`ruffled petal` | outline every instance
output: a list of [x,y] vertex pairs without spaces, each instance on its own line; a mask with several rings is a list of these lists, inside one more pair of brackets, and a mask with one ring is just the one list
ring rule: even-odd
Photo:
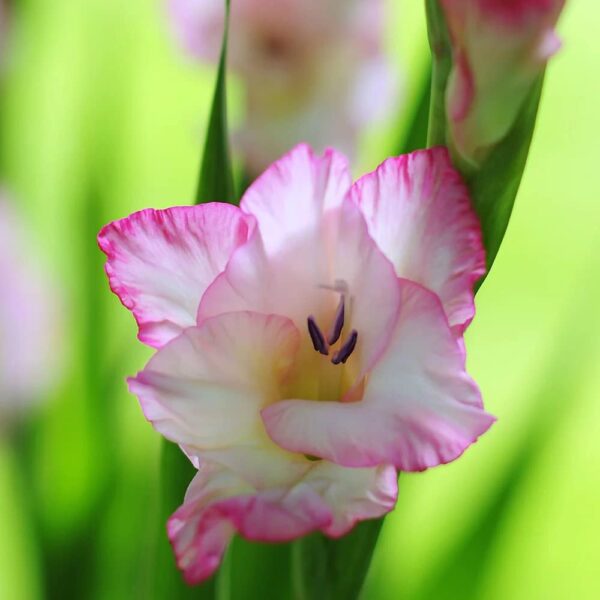
[[392,510],[396,502],[398,493],[398,479],[396,469],[390,465],[382,465],[372,468],[347,468],[325,461],[318,461],[312,468],[306,477],[306,481],[323,499],[331,511],[331,520],[327,526],[320,529],[327,535],[336,538],[345,535],[357,522],[380,517]]
[[459,175],[452,167],[446,148],[433,148],[386,160],[375,171],[364,176],[355,183],[349,196],[361,209],[367,221],[370,234],[387,257],[392,261],[399,277],[410,279],[433,291],[440,297],[450,323],[459,336],[474,317],[473,284],[485,273],[485,257],[479,220],[471,205],[468,192]]
[[288,246],[291,240],[300,239],[321,232],[323,225],[323,215],[328,211],[340,205],[352,183],[347,161],[344,156],[331,149],[326,150],[322,156],[317,156],[307,144],[300,144],[272,165],[249,187],[240,204],[242,210],[253,215],[257,220],[267,254],[272,256]]
[[192,327],[158,351],[143,371],[129,381],[130,390],[139,397],[144,414],[157,430],[173,442],[205,450],[236,444],[255,444],[265,437],[259,414],[261,408],[279,396],[279,388],[294,360],[299,338],[297,330],[290,321],[282,317],[241,312],[225,314],[208,320],[200,327]]
[[178,568],[183,571],[185,579],[190,585],[196,584],[212,575],[218,568],[226,548],[235,531],[233,525],[226,520],[217,520],[204,510],[213,497],[239,489],[239,482],[235,475],[216,466],[207,464],[202,467],[192,481],[186,493],[184,503],[170,518],[167,525],[168,536],[175,552]]
[[491,426],[495,419],[483,411],[479,390],[464,370],[464,354],[448,327],[445,316],[436,296],[427,290],[407,280],[401,280],[401,306],[390,343],[381,359],[368,376],[363,398],[355,402],[312,402],[304,400],[286,400],[266,407],[262,412],[267,431],[275,442],[288,450],[321,457],[345,466],[354,467],[391,463],[405,471],[416,471],[452,461]]
[[158,349],[179,334],[184,328],[195,324],[198,305],[206,288],[225,267],[234,249],[245,242],[248,238],[253,222],[236,207],[221,202],[190,207],[177,207],[164,210],[145,209],[121,220],[113,222],[103,228],[98,237],[99,246],[107,256],[106,270],[111,288],[125,306],[132,311],[139,326],[139,340]]
[[197,583],[210,576],[217,568],[228,543],[235,531],[249,540],[268,542],[289,541],[318,529],[331,536],[343,535],[360,519],[379,517],[391,510],[397,498],[396,473],[392,466],[384,466],[374,469],[348,469],[323,462],[313,463],[304,459],[300,465],[296,462],[289,463],[287,480],[281,480],[281,459],[276,455],[267,454],[254,459],[253,453],[246,453],[244,461],[235,468],[211,460],[204,462],[189,488],[183,505],[171,518],[168,525],[168,533],[176,553],[178,565],[189,583]]

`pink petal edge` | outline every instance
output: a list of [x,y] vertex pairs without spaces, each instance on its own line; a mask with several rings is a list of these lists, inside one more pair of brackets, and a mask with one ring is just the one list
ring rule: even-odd
[[409,279],[431,290],[440,297],[449,321],[456,335],[461,336],[473,318],[475,311],[473,285],[486,273],[485,253],[479,219],[472,206],[468,191],[460,176],[453,167],[447,149],[442,146],[387,159],[376,170],[363,176],[352,187],[348,198],[360,207],[368,224],[370,234],[383,252],[394,265],[399,277]]
[[99,248],[108,256],[105,268],[111,289],[119,298],[122,304],[132,312],[139,327],[138,338],[143,342],[157,349],[178,335],[186,327],[194,325],[197,307],[206,288],[225,267],[233,250],[247,240],[253,228],[253,219],[242,213],[238,207],[223,203],[208,203],[203,205],[175,207],[163,210],[145,209],[120,220],[114,221],[103,227],[98,236]]

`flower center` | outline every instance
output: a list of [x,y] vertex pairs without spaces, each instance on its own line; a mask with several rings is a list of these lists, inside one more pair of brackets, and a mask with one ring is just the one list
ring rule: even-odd
[[269,59],[274,60],[284,60],[291,54],[293,50],[285,37],[279,34],[272,32],[267,32],[258,39],[258,45],[261,53]]
[[[323,355],[329,356],[330,348],[340,340],[344,326],[345,316],[345,294],[341,293],[340,299],[329,334],[326,338],[312,314],[307,319],[308,331],[315,350]],[[333,353],[331,361],[334,365],[343,364],[347,361],[356,347],[358,336],[358,332],[353,328],[347,338],[342,342],[337,351]]]
[[[349,292],[348,285],[343,281],[335,281],[334,285],[324,285],[318,286],[329,293],[334,292],[336,296],[328,296],[327,302],[323,301],[318,311],[306,318],[308,336],[303,336],[304,341],[294,367],[281,390],[281,398],[323,401],[355,401],[360,399],[363,389],[357,385],[357,378],[360,374],[361,362],[358,331],[352,328],[353,297]],[[330,300],[337,300],[337,308]],[[356,393],[347,394],[356,388]]]

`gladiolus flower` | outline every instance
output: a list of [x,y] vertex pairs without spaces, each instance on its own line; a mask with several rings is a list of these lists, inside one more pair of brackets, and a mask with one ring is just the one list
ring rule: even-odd
[[19,216],[4,198],[0,198],[0,278],[2,285],[0,296],[0,422],[16,416],[37,399],[53,382],[57,373],[60,342],[59,336],[60,326],[57,292],[44,275],[40,262],[32,251],[29,237]]
[[449,30],[453,52],[453,65],[448,84],[446,100],[452,142],[463,157],[474,164],[480,162],[488,149],[508,133],[536,79],[542,74],[548,60],[561,46],[554,29],[565,0],[440,0]]
[[331,149],[319,156],[302,144],[267,169],[246,192],[239,208],[219,203],[140,212],[104,227],[98,241],[108,258],[106,267],[111,287],[139,323],[139,339],[158,350],[143,371],[130,380],[130,390],[138,396],[145,416],[163,436],[180,445],[198,469],[182,506],[169,521],[168,533],[188,582],[201,581],[215,570],[234,531],[251,540],[287,541],[317,529],[332,537],[344,536],[358,520],[379,517],[391,510],[397,497],[397,470],[417,471],[454,460],[490,426],[494,419],[484,412],[478,388],[466,372],[462,334],[474,315],[473,283],[485,272],[480,228],[466,190],[442,147],[388,160],[352,185],[346,158]]
[[[388,62],[383,52],[384,4],[381,0],[239,0],[232,2],[228,56],[229,63],[244,85],[246,96],[246,118],[234,141],[244,158],[246,168],[255,176],[293,144],[305,140],[320,149],[332,143],[352,156],[360,130],[384,117],[395,104],[397,84],[396,70]],[[168,0],[171,19],[182,44],[193,57],[214,64],[219,56],[224,17],[224,3],[220,0]]]

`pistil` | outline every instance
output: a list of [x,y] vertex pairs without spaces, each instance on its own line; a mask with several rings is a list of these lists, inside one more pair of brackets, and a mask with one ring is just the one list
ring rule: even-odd
[[340,337],[344,325],[345,313],[345,299],[343,294],[342,294],[338,305],[331,330],[328,339],[329,346],[336,343]]

